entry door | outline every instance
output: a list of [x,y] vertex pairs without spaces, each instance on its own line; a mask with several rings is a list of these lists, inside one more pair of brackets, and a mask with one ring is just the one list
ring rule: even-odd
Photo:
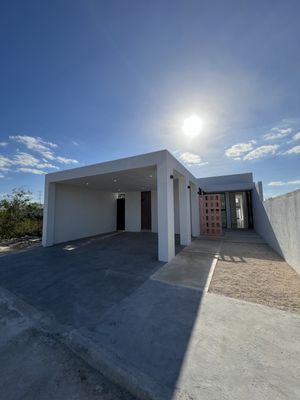
[[141,192],[141,229],[144,230],[151,230],[151,191],[143,191],[145,192]]
[[200,222],[201,234],[206,235],[222,235],[222,225],[221,202],[221,194],[206,194],[199,196],[200,208]]
[[118,198],[117,201],[117,230],[125,230],[125,198]]

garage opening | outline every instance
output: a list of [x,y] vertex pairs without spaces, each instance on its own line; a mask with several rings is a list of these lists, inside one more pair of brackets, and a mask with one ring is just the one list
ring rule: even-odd
[[151,191],[142,191],[141,194],[141,229],[144,230],[150,230],[152,229],[152,225],[151,223],[152,219],[151,212]]

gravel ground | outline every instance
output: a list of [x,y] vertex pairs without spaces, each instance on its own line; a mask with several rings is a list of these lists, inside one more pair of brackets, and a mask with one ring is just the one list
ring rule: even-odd
[[209,291],[210,292],[252,302],[266,305],[272,307],[293,312],[300,313],[300,276],[280,257],[266,244],[250,243],[243,243],[223,242],[219,257],[210,286]]
[[1,240],[0,241],[0,255],[15,252],[29,248],[40,244],[41,241],[41,237],[35,236],[26,236],[26,237]]

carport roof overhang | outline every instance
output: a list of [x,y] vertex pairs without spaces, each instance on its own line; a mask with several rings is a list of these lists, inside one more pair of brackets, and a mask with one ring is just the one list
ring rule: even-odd
[[180,175],[184,175],[189,178],[190,182],[197,185],[197,179],[179,162],[166,150],[160,151],[111,161],[77,168],[53,173],[46,175],[46,183],[58,183],[82,186],[105,191],[133,191],[152,190],[156,189],[157,183],[157,166],[164,164],[171,166],[171,170],[175,177]]
[[62,181],[62,184],[79,186],[80,187],[86,187],[90,189],[112,192],[120,192],[139,191],[156,190],[157,182],[156,166],[151,166],[147,167],[130,169],[84,177],[70,179]]

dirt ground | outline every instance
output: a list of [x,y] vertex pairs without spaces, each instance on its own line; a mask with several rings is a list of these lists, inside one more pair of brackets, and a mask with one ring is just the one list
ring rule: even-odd
[[300,276],[280,257],[266,244],[250,243],[243,243],[223,242],[218,260],[209,289],[210,292],[235,298],[265,305],[288,311],[300,313]]
[[26,249],[37,245],[41,242],[41,238],[36,236],[28,236],[21,238],[17,238],[2,240],[0,240],[0,255],[18,251]]

